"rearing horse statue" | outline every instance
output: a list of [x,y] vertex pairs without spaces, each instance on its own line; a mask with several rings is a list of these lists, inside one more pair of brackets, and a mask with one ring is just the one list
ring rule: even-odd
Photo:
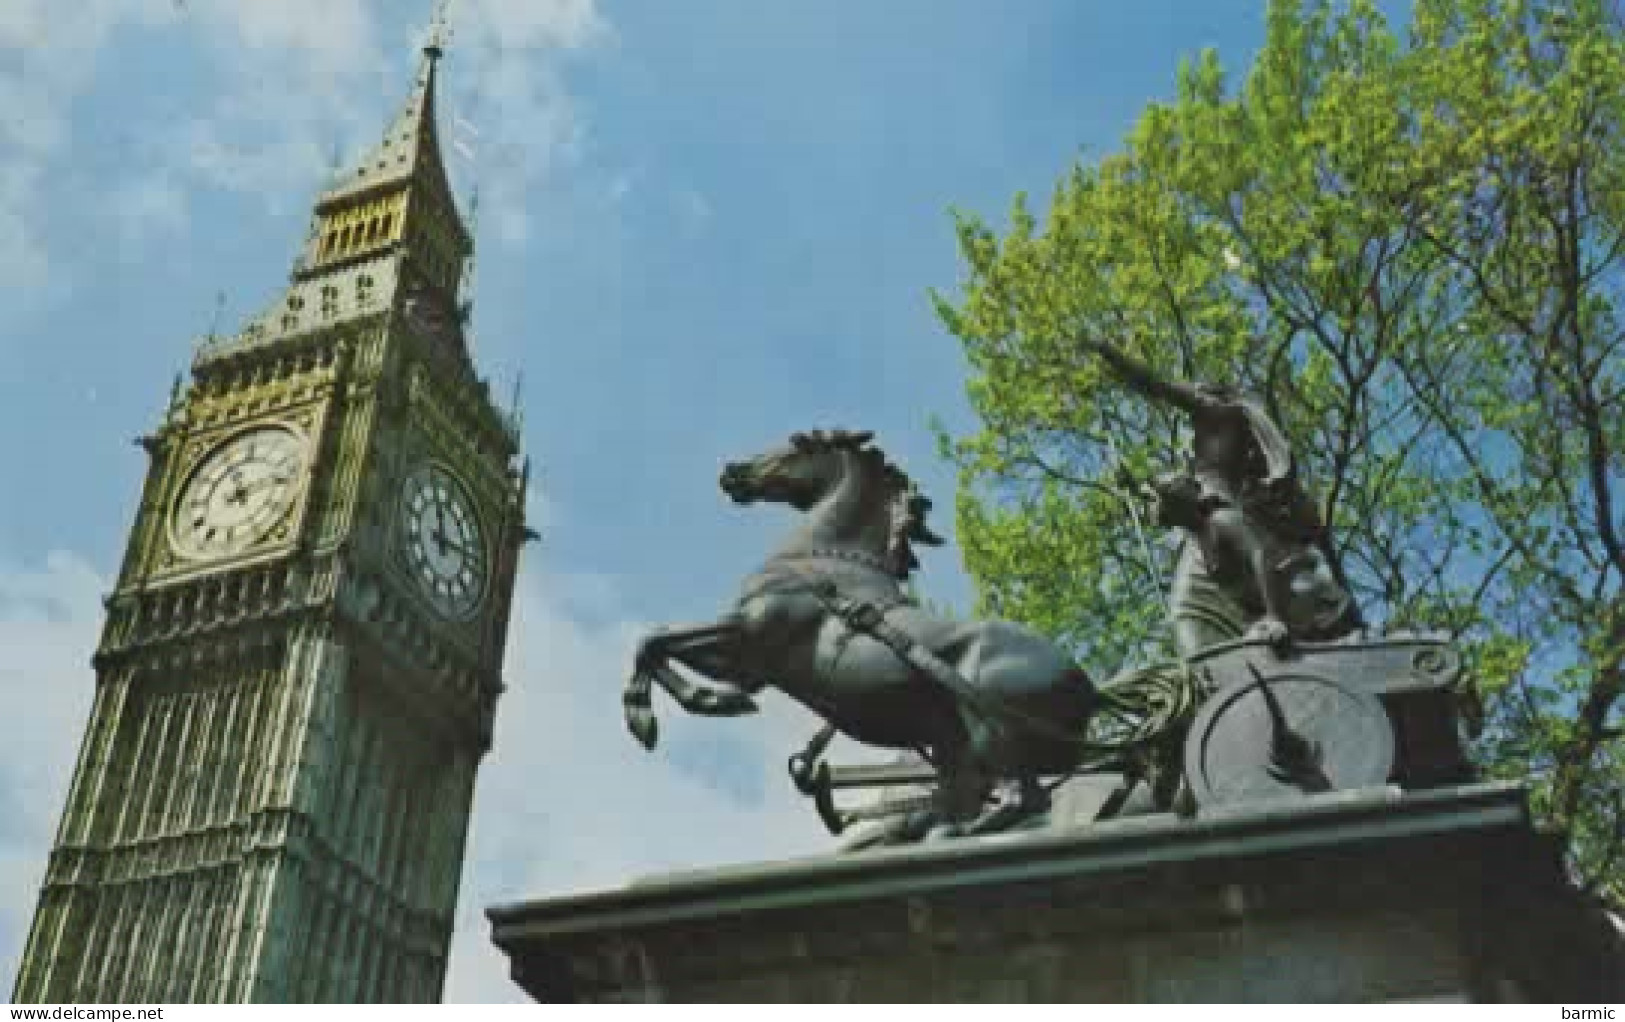
[[902,586],[917,565],[913,544],[941,544],[925,523],[930,503],[875,446],[870,432],[832,430],[794,434],[787,445],[723,468],[720,487],[737,503],[784,503],[803,513],[805,519],[756,572],[745,579],[735,606],[713,623],[657,630],[640,643],[624,698],[628,727],[647,749],[658,741],[650,696],[656,684],[689,713],[722,716],[754,712],[754,694],[774,686],[855,740],[873,745],[917,751],[935,765],[938,781],[933,807],[909,823],[919,833],[985,833],[1003,829],[1046,810],[1049,799],[1040,776],[1073,771],[1084,758],[1086,729],[1102,698],[1086,673],[1057,644],[1011,621],[950,621],[919,607]]

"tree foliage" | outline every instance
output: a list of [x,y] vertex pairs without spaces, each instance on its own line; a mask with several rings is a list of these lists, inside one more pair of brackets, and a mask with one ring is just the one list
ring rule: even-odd
[[1266,44],[1237,88],[1210,51],[1180,69],[1176,99],[1147,107],[1119,152],[1074,167],[1059,184],[1042,222],[1019,196],[1003,235],[969,214],[956,217],[967,277],[953,295],[937,295],[939,314],[967,352],[979,433],[941,441],[961,471],[957,529],[985,611],[1024,619],[1067,641],[1101,671],[1153,656],[1168,642],[1161,609],[1167,545],[1142,531],[1112,479],[1119,464],[1142,476],[1183,454],[1180,422],[1122,391],[1076,339],[1109,339],[1174,376],[1232,381],[1265,396],[1290,436],[1336,534],[1337,554],[1370,622],[1386,628],[1447,629],[1467,648],[1484,715],[1480,755],[1496,774],[1534,777],[1540,811],[1568,834],[1583,881],[1618,903],[1625,895],[1625,752],[1619,737],[1625,693],[1625,108],[1625,36],[1618,11],[1598,0],[1416,0],[1408,32],[1394,31],[1370,2],[1275,1],[1269,8]]

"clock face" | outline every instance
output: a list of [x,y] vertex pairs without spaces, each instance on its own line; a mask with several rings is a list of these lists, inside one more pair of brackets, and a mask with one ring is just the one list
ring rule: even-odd
[[192,558],[215,558],[239,553],[260,541],[284,519],[298,495],[298,486],[306,460],[305,441],[291,430],[269,426],[240,433],[208,453],[195,468],[183,488],[173,512],[172,533],[177,551]]
[[426,466],[410,475],[403,490],[405,557],[426,597],[438,612],[447,618],[466,619],[474,614],[484,597],[488,567],[484,538],[473,504],[459,482],[440,466]]

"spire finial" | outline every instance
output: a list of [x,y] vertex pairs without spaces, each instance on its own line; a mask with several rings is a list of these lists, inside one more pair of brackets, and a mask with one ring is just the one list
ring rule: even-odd
[[451,39],[450,12],[452,0],[437,0],[426,43],[422,50],[431,62],[436,61],[442,56]]

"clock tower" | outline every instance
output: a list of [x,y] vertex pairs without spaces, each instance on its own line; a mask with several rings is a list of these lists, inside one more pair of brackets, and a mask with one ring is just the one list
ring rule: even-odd
[[382,141],[320,198],[289,288],[237,334],[203,340],[159,427],[140,441],[151,462],[95,660],[96,696],[13,994],[17,1002],[437,1001],[441,994],[477,768],[490,743],[523,521],[524,476],[517,423],[497,407],[469,357],[460,288],[474,245],[455,203],[436,137],[435,100],[438,45],[428,46],[410,98]]

